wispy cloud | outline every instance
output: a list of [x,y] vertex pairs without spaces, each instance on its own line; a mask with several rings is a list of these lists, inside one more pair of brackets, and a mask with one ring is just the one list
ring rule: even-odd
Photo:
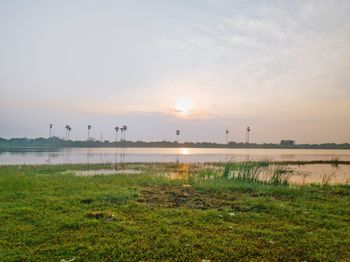
[[[9,112],[14,108],[32,110],[62,111],[68,117],[74,113],[99,117],[147,119],[153,118],[160,123],[165,119],[207,134],[214,137],[216,133],[209,126],[214,123],[225,129],[248,124],[263,125],[262,121],[269,121],[275,125],[289,119],[291,130],[296,122],[302,123],[300,129],[305,131],[310,127],[303,122],[308,118],[317,121],[313,126],[326,126],[331,123],[327,129],[341,140],[350,138],[339,131],[339,127],[349,130],[350,109],[350,74],[350,2],[346,0],[326,1],[219,1],[208,0],[195,2],[150,2],[146,4],[118,3],[109,2],[104,5],[94,2],[84,4],[77,2],[28,3],[21,5],[0,3],[0,33],[2,37],[0,44],[0,109],[4,112]],[[184,116],[175,111],[175,98],[186,95],[195,102],[192,113]],[[271,133],[270,137],[276,137],[277,130],[266,126],[266,134]],[[207,128],[201,129],[194,125],[207,120]],[[52,117],[48,112],[46,120]],[[327,138],[321,135],[318,140]],[[84,6],[84,12],[79,11]]]

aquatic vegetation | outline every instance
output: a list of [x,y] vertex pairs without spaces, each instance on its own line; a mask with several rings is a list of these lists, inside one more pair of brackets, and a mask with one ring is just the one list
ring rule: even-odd
[[292,174],[292,170],[290,170],[284,167],[280,166],[277,166],[273,169],[271,177],[269,178],[268,183],[276,185],[277,184],[281,184],[288,185],[288,180],[291,174]]
[[246,162],[226,163],[223,174],[223,178],[240,180],[250,182],[258,182],[268,184],[283,184],[287,185],[289,176],[292,171],[286,168],[281,165],[277,165],[266,162],[258,162],[244,161]]
[[335,167],[338,167],[340,163],[339,159],[338,158],[334,158],[330,160],[330,164]]

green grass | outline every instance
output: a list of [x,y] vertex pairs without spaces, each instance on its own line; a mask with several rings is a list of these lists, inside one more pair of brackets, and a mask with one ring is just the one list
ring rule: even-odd
[[245,161],[243,162],[231,162],[224,164],[224,168],[222,173],[219,171],[214,172],[211,170],[200,170],[200,177],[211,177],[229,179],[234,179],[236,183],[238,181],[242,181],[252,183],[258,183],[278,185],[282,184],[287,186],[289,183],[289,178],[292,172],[291,170],[287,169],[283,163],[272,163],[263,161],[259,162],[249,161]]
[[[186,168],[172,164],[126,164],[118,168],[143,170],[142,174],[132,175],[115,175],[87,177],[78,177],[71,174],[60,174],[67,170],[84,170],[110,168],[110,165],[7,166],[0,167],[0,261],[57,261],[75,258],[75,261],[199,261],[203,260],[220,261],[250,260],[263,261],[349,261],[350,254],[350,186],[289,186],[280,179],[285,169],[277,169],[274,183],[263,183],[253,179],[258,169],[267,164],[261,163],[253,167],[246,163],[244,167],[231,166],[228,171],[210,173],[204,166],[191,165]],[[179,170],[191,173],[188,177],[182,176],[181,180],[169,180],[162,173]],[[231,169],[240,169],[241,177],[227,179]]]

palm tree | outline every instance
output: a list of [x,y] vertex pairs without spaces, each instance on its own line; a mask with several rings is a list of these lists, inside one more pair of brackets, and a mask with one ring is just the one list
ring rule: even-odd
[[68,132],[70,127],[68,126],[70,125],[66,125],[65,127],[66,131],[66,138],[65,136],[66,140],[68,140]]
[[88,141],[90,141],[90,133],[91,125],[88,125]]
[[179,140],[180,130],[176,130],[177,140],[177,144]]
[[124,136],[124,141],[127,141],[125,139],[125,135],[127,128],[127,126],[125,125],[123,126]]
[[70,133],[72,129],[69,125],[68,132],[68,140],[70,140]]
[[123,135],[124,127],[122,127],[120,128],[121,134],[121,138],[120,140],[122,143],[123,139]]
[[51,137],[52,133],[53,124],[50,124],[49,127],[50,128],[49,135],[49,139]]
[[252,129],[248,126],[246,129],[246,144],[249,144],[249,133],[251,130]]
[[119,127],[117,126],[114,128],[116,132],[115,138],[115,142],[117,142],[117,137],[119,129]]
[[228,138],[229,130],[226,130],[226,145],[228,142]]

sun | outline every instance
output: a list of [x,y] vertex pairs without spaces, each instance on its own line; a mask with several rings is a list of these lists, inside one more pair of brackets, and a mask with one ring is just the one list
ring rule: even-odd
[[192,99],[187,97],[178,97],[175,103],[175,108],[177,112],[186,113],[190,112],[192,109],[194,104]]

